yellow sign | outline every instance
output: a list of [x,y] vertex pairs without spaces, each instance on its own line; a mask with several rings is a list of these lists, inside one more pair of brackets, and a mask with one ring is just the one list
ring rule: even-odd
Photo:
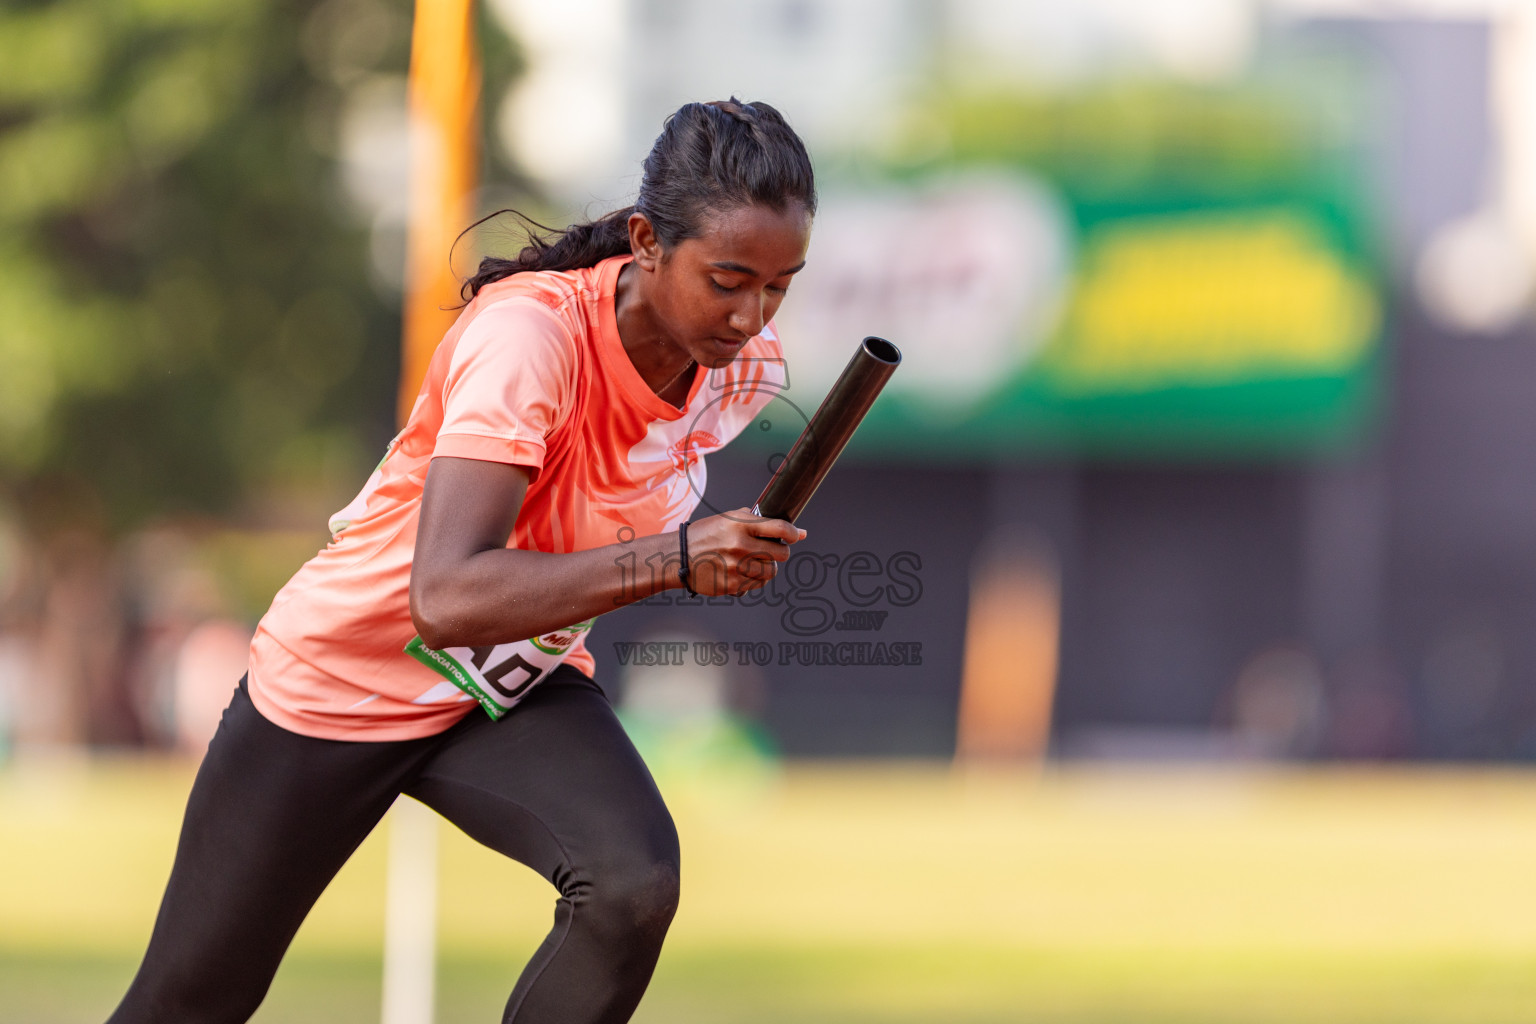
[[1237,214],[1201,212],[1103,222],[1086,238],[1079,279],[1060,336],[1041,364],[1062,394],[1143,392],[1184,386],[1203,387],[1257,378],[1334,376],[1347,373],[1370,353],[1382,314],[1370,281],[1306,220],[1287,212]]

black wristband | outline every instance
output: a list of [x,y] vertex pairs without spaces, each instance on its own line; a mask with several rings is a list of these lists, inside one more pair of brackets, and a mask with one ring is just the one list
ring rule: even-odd
[[685,522],[679,530],[680,544],[680,565],[678,571],[678,576],[688,594],[692,596],[699,596],[691,585],[690,572],[691,568],[688,547],[687,532],[690,522]]

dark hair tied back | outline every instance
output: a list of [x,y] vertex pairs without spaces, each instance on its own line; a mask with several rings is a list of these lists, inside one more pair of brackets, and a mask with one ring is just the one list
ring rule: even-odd
[[664,248],[699,235],[705,213],[761,204],[780,211],[797,202],[814,215],[817,203],[812,166],[804,145],[777,110],[763,102],[742,103],[734,98],[725,101],[687,104],[668,117],[643,166],[642,180],[635,205],[557,231],[509,210],[530,228],[529,241],[514,259],[487,256],[464,286],[465,299],[473,298],[485,285],[522,271],[564,271],[593,266],[606,258],[630,253],[627,220],[634,211],[647,216]]

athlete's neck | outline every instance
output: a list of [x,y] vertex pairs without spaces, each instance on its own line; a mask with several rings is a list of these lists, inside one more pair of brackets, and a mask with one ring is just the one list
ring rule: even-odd
[[[665,333],[655,319],[643,293],[644,287],[640,272],[633,263],[628,263],[620,271],[615,288],[615,319],[621,343],[632,364],[651,390],[680,408],[691,386],[694,377],[687,372],[694,364],[692,358]],[[680,400],[675,386],[680,380],[683,384]]]

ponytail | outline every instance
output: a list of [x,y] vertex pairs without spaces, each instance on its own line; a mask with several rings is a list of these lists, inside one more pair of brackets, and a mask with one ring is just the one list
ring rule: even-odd
[[504,210],[478,221],[472,228],[502,213],[511,213],[529,229],[529,240],[515,258],[486,256],[462,290],[467,302],[488,284],[522,271],[565,271],[593,266],[606,258],[631,253],[627,219],[637,210],[649,219],[660,243],[667,248],[699,234],[704,213],[761,203],[779,211],[796,201],[814,216],[817,202],[812,167],[804,145],[779,112],[764,102],[742,103],[734,98],[727,101],[687,104],[668,117],[643,166],[643,175],[636,204],[561,230],[542,225],[513,210]]
[[593,221],[570,225],[562,231],[537,222],[515,210],[505,209],[489,215],[472,225],[470,230],[501,214],[512,214],[528,229],[528,242],[514,258],[487,256],[482,259],[475,274],[464,283],[461,293],[466,301],[472,299],[485,285],[523,271],[565,271],[593,266],[611,257],[631,252],[627,224],[629,216],[635,209],[631,206],[610,213]]

